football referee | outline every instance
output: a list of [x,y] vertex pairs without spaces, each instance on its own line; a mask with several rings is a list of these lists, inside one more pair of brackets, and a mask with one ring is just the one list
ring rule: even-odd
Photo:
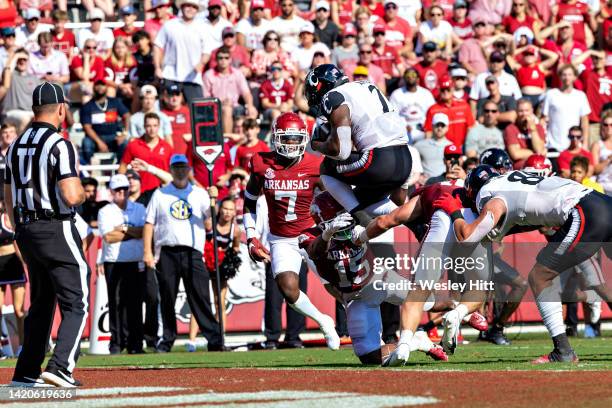
[[[18,359],[11,385],[26,387],[74,387],[81,384],[71,376],[80,352],[80,341],[88,314],[89,277],[90,272],[82,251],[81,240],[74,221],[74,207],[81,204],[85,197],[76,169],[77,157],[73,146],[59,134],[59,129],[66,115],[66,107],[62,88],[56,84],[45,82],[34,89],[33,97],[34,120],[28,129],[14,141],[7,152],[4,185],[5,205],[15,229],[15,238],[28,267],[30,282],[30,309],[25,321],[25,337],[22,351]],[[44,360],[57,300],[62,316],[55,348],[45,370],[41,375],[41,366]]]

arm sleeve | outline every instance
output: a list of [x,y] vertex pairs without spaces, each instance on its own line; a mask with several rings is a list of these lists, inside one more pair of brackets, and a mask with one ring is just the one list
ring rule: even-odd
[[49,155],[49,160],[52,166],[58,168],[58,180],[73,177],[79,177],[76,168],[76,155],[73,147],[70,142],[62,138],[55,145],[52,150],[52,154]]

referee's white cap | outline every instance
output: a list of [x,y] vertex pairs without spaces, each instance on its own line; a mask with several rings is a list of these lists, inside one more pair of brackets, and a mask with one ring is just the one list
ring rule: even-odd
[[65,103],[66,101],[64,95],[63,90],[61,86],[57,84],[48,82],[45,81],[34,89],[33,96],[33,106],[40,106],[44,105]]

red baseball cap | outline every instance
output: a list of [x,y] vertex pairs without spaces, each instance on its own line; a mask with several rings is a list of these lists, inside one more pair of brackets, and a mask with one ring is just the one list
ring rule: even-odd
[[223,5],[223,1],[221,0],[209,0],[208,4],[208,8],[215,7],[215,6],[222,7]]
[[384,24],[383,24],[377,23],[379,24],[375,24],[373,28],[373,34],[376,33],[384,33],[386,32],[386,28]]
[[450,144],[445,147],[444,152],[444,156],[459,156],[463,155],[463,152],[461,147],[454,144]]
[[351,23],[346,23],[343,30],[342,35],[344,36],[351,35],[355,36],[357,35],[357,31],[355,26]]
[[264,8],[265,8],[265,1],[263,0],[252,0],[251,3],[251,9]]
[[439,88],[441,89],[445,89],[452,88],[452,82],[451,78],[447,75],[445,75],[441,77],[439,81]]

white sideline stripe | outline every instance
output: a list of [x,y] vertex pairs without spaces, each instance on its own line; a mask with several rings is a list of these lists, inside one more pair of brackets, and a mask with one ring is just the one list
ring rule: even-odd
[[85,396],[101,396],[105,395],[126,394],[142,394],[147,393],[168,392],[183,390],[187,389],[183,387],[114,387],[112,388],[102,388],[82,389],[78,389],[77,393],[78,397]]
[[[298,407],[311,408],[315,404],[329,408],[342,408],[350,406],[385,407],[429,404],[439,402],[437,398],[415,396],[369,395],[353,393],[304,391],[284,391],[247,392],[241,393],[210,393],[149,397],[106,398],[102,399],[79,399],[68,401],[46,401],[44,406],[53,407],[107,407],[130,406],[165,406],[183,404],[207,403],[207,407],[227,406],[261,408],[286,408],[287,403]],[[29,402],[27,403],[17,403],[3,404],[3,407],[30,408],[40,407],[40,402]],[[262,401],[261,403],[251,402],[242,405],[238,401]]]

